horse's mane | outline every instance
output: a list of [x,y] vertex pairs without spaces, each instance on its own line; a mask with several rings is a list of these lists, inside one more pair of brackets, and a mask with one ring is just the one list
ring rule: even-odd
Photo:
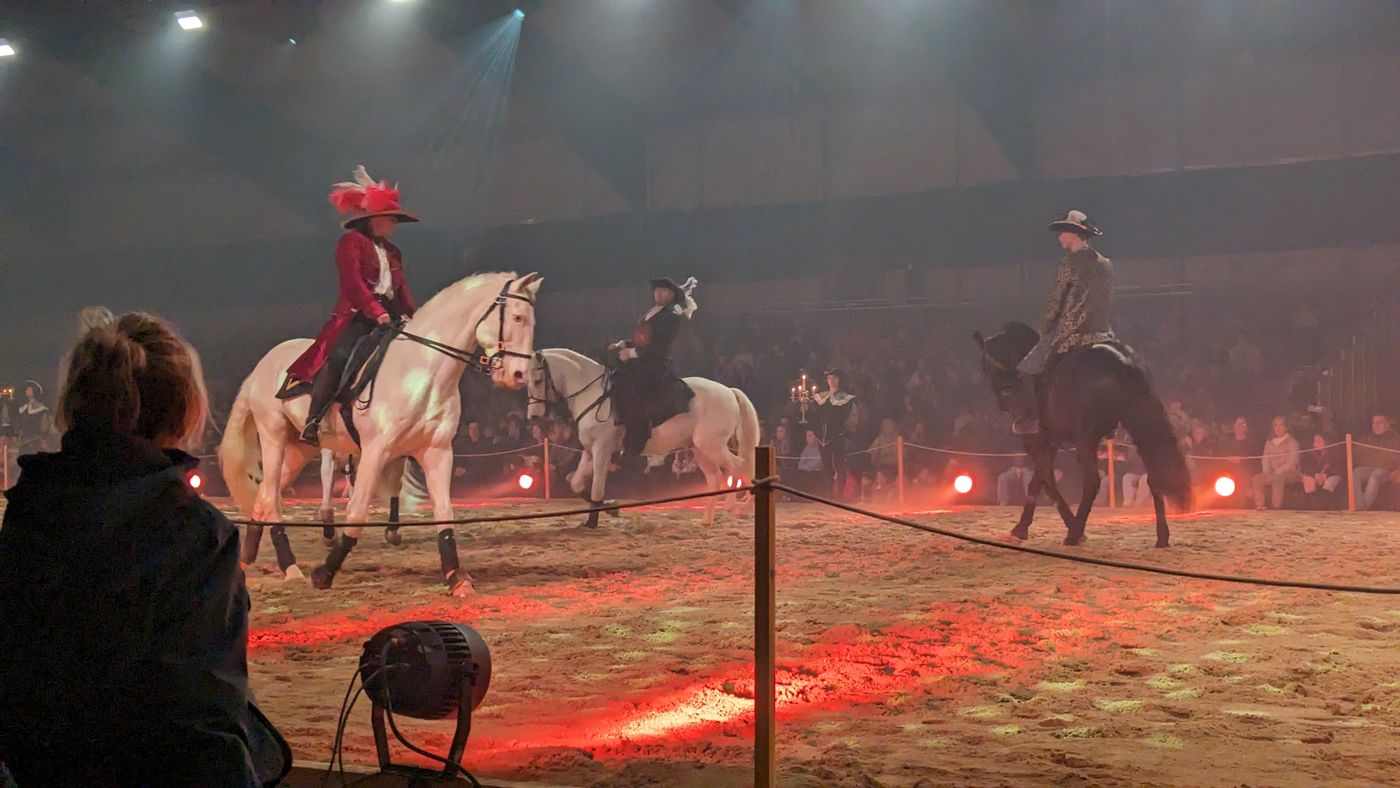
[[515,279],[519,276],[513,271],[500,271],[498,272],[482,272],[469,275],[441,289],[427,300],[419,309],[420,313],[426,311],[430,312],[442,302],[455,295],[477,289],[491,280],[508,279]]

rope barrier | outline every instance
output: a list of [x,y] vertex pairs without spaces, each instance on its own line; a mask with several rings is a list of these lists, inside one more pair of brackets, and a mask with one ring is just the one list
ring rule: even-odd
[[[370,521],[337,523],[335,527],[410,527],[482,524],[527,521],[601,513],[618,512],[629,509],[695,500],[753,491],[774,481],[777,477],[758,480],[745,486],[673,496],[630,503],[616,503],[605,505],[517,515],[494,515],[470,518],[445,520],[391,521]],[[274,526],[323,529],[327,524],[283,521],[260,521],[230,518],[230,522],[236,525],[253,526]]]
[[[969,535],[870,511],[798,490],[780,483],[770,484],[773,488],[794,496],[866,517],[974,544],[1073,562],[1162,575],[1241,584],[1338,592],[1386,595],[1400,595],[1400,588],[1340,585],[1214,574],[1084,556],[1078,556]],[[769,480],[761,480],[754,485],[761,486]]]
[[1400,454],[1400,450],[1354,441],[1353,446],[1361,448],[1365,448],[1388,453],[1396,454]]

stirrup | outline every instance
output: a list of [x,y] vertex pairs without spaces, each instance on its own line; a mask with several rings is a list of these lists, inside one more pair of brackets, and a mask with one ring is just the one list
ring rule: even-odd
[[319,436],[320,428],[320,421],[316,420],[308,423],[299,437],[300,442],[316,447],[320,446]]
[[1026,417],[1019,419],[1014,419],[1012,425],[1012,433],[1021,436],[1039,435],[1040,430],[1040,424],[1038,419],[1033,417]]

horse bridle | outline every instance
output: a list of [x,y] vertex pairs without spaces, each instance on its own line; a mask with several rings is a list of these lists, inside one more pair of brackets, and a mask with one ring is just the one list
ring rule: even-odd
[[466,364],[477,371],[488,374],[503,367],[505,358],[533,359],[532,355],[507,348],[504,339],[507,300],[519,300],[534,307],[534,300],[526,296],[510,292],[515,279],[506,282],[488,310],[483,314],[474,327],[472,337],[476,337],[482,325],[495,312],[498,316],[497,342],[493,352],[485,351],[479,355],[424,337],[405,331],[401,326],[392,329],[397,335],[416,342]]
[[[527,391],[527,405],[541,404],[547,407],[557,402],[568,404],[596,383],[603,381],[608,377],[608,370],[605,365],[603,372],[597,377],[585,384],[572,394],[564,394],[555,386],[548,363],[542,352],[535,352],[533,359],[543,372],[544,378],[544,396],[540,398],[530,396]],[[606,383],[599,397],[579,414],[576,420],[581,420],[585,415],[598,408],[608,397],[610,392]],[[551,398],[551,393],[558,396]]]

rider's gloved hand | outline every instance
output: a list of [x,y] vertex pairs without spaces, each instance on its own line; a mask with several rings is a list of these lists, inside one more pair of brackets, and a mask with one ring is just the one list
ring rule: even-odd
[[377,324],[383,326],[391,324],[392,319],[390,315],[386,313],[380,315],[377,319]]

